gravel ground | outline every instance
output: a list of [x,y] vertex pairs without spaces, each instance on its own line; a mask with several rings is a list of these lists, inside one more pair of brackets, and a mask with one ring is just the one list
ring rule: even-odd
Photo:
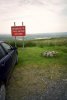
[[46,92],[44,93],[43,94],[41,99],[39,100],[67,100],[67,81],[58,81],[56,82],[50,82]]
[[22,68],[18,69],[20,68],[15,69],[15,70],[11,78],[7,87],[6,93],[6,95],[7,93],[6,100],[67,100],[67,80],[66,73],[62,73],[64,74],[64,76],[60,73],[58,68],[52,67],[56,69],[51,69],[51,70],[47,68],[48,69],[43,70],[45,69],[40,69],[32,67],[33,68],[24,69],[26,68]]
[[67,100],[67,81],[65,80],[63,81],[59,81],[55,82],[51,81],[53,82],[49,82],[49,86],[47,88],[45,92],[44,90],[44,92],[40,94],[41,93],[36,93],[32,95],[29,95],[24,97],[23,96],[21,100]]
[[[62,79],[64,80],[55,81],[43,80],[47,82],[47,86],[46,91],[41,92],[35,91],[36,92],[32,94],[32,93],[27,94],[24,96],[20,95],[22,96],[19,98],[17,98],[17,100],[67,100],[67,79]],[[12,97],[12,99],[11,98],[9,99],[7,95],[7,99],[5,100],[10,100],[14,99],[13,100],[16,100],[16,98],[15,99]],[[17,91],[18,91],[18,90],[17,89]],[[32,92],[33,92],[33,91],[32,90]],[[22,93],[21,92],[21,94],[22,94]]]

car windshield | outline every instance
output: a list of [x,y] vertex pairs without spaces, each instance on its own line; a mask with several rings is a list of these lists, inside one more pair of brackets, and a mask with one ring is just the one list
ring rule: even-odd
[[9,52],[11,50],[11,46],[5,43],[2,43],[2,45],[7,52]]
[[0,44],[0,60],[5,54],[5,53],[2,47],[1,46]]

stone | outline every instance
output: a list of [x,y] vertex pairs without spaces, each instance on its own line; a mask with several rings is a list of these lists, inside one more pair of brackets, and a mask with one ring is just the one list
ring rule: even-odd
[[52,57],[56,56],[58,52],[54,51],[46,51],[42,53],[42,56],[47,57]]

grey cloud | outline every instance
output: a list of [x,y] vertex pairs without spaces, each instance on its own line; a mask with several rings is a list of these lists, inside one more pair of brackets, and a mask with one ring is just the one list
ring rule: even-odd
[[67,9],[67,0],[20,0],[19,3],[22,7],[23,4],[28,4],[32,5],[41,6],[45,8],[50,11],[52,11],[58,14],[62,14],[67,15],[66,13]]
[[16,3],[24,5],[25,4],[29,4],[33,5],[38,4],[42,4],[44,3],[40,0],[1,0],[0,3],[1,5],[5,4],[3,5],[7,5],[15,3],[18,4]]
[[[62,15],[66,16],[67,14],[67,0],[44,0],[47,1],[49,10],[50,10],[60,15]],[[51,5],[51,9],[50,7]]]
[[28,5],[39,6],[44,8],[50,11],[52,11],[58,14],[62,14],[67,15],[66,13],[67,9],[67,0],[0,0],[0,9],[1,7],[0,11],[2,14],[2,10],[4,14],[5,11],[9,11],[9,9],[12,10],[17,7],[18,8],[19,7],[23,7],[23,5]]
[[21,0],[19,1],[20,5],[26,4],[35,5],[43,5],[43,2],[40,0]]
[[6,14],[11,12],[17,7],[18,3],[19,2],[15,2],[17,1],[15,0],[10,1],[12,0],[1,0],[0,3],[0,14]]
[[62,9],[60,13],[61,15],[66,16],[67,16],[67,0],[62,0],[62,1],[61,5]]
[[29,4],[33,5],[37,4],[41,5],[39,4],[44,5],[48,4],[55,5],[63,5],[67,4],[67,0],[0,0],[0,4],[4,5],[3,4],[5,5],[12,4],[16,3],[17,4],[21,3],[19,4]]
[[61,12],[61,15],[67,16],[67,7],[64,7]]

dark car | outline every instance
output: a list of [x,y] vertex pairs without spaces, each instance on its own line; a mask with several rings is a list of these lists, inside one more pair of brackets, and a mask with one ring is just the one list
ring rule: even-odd
[[5,100],[5,85],[7,82],[11,74],[11,72],[12,72],[15,65],[16,64],[18,63],[18,55],[17,48],[15,47],[11,47],[13,46],[9,45],[6,43],[2,41],[0,41],[0,100]]

